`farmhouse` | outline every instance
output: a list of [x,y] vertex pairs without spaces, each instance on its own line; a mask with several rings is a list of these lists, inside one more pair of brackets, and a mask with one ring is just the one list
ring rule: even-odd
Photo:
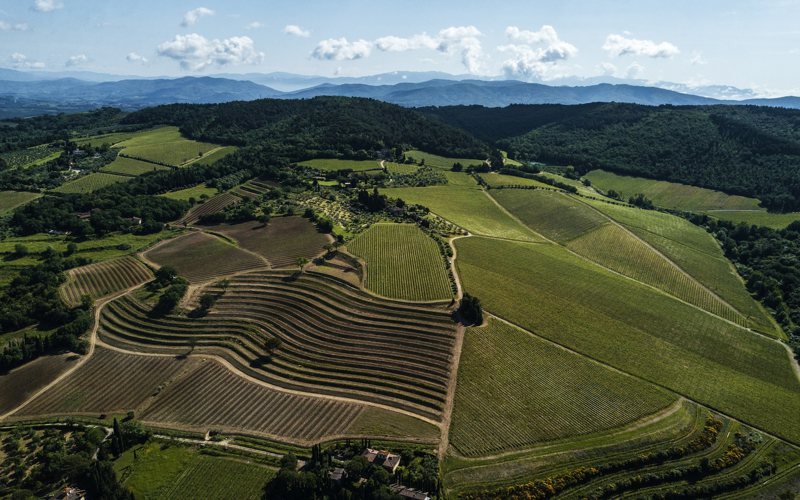
[[328,476],[330,481],[336,484],[342,483],[340,482],[347,477],[347,473],[345,469],[340,467],[337,467],[328,472]]
[[408,488],[402,485],[397,485],[390,487],[391,491],[396,494],[402,498],[412,500],[430,500],[430,496],[425,492],[420,491],[413,488]]
[[369,463],[382,466],[391,473],[395,473],[396,470],[400,463],[401,459],[400,455],[393,454],[388,451],[378,450],[367,448],[362,455],[366,458]]

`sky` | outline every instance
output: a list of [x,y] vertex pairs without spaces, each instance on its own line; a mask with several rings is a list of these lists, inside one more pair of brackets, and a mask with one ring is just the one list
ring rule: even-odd
[[438,71],[546,82],[563,77],[611,76],[694,85],[733,85],[773,95],[800,94],[800,0],[674,0],[666,1],[592,0],[528,1],[361,0],[245,1],[225,0],[0,0],[0,67],[50,71],[82,70],[134,76],[175,76],[279,71],[328,76],[360,76],[396,71]]

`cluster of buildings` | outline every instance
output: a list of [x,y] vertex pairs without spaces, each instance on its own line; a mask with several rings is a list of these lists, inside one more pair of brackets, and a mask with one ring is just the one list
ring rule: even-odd
[[[401,462],[401,456],[385,450],[379,450],[368,448],[362,454],[368,463],[382,467],[391,474],[394,474]],[[391,491],[396,494],[405,499],[414,500],[430,500],[430,496],[426,493],[400,484],[397,484],[390,487]],[[329,473],[329,479],[333,482],[338,483],[347,478],[347,472],[344,468],[339,467],[332,469]]]

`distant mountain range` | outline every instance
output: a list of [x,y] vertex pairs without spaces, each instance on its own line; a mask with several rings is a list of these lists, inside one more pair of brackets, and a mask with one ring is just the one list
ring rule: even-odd
[[[581,104],[595,102],[620,102],[650,105],[665,105],[749,104],[800,109],[800,97],[734,99],[709,97],[715,95],[742,97],[757,95],[749,90],[723,86],[698,88],[704,95],[693,93],[685,86],[663,82],[659,86],[635,85],[622,80],[604,77],[580,81],[584,85],[556,85],[508,80],[468,79],[463,76],[432,72],[399,72],[365,77],[331,78],[280,73],[171,78],[136,78],[87,72],[46,73],[0,69],[0,118],[85,110],[103,106],[111,106],[129,110],[170,103],[214,103],[265,98],[302,99],[324,96],[366,97],[410,107],[461,105],[481,105],[489,107],[502,107],[512,104]],[[561,83],[574,82],[565,78]]]

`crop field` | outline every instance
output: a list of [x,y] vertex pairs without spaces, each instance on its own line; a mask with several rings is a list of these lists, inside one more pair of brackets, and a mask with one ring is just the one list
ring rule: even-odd
[[742,280],[713,237],[703,229],[682,218],[658,212],[615,205],[592,200],[585,201],[623,225],[632,232],[667,257],[709,289],[721,297],[747,318],[749,326],[767,334],[781,338],[785,336],[761,305],[749,295]]
[[151,357],[131,355],[97,347],[91,358],[74,372],[17,412],[13,416],[40,416],[73,414],[92,415],[122,413],[138,408],[148,397],[156,394],[172,379],[194,369],[196,360],[181,360],[174,357]]
[[[400,198],[409,203],[425,206],[438,215],[474,234],[527,241],[542,241],[537,235],[505,213],[493,201],[467,174],[452,174],[454,179],[463,180],[463,184],[452,183],[442,186],[385,189],[381,191],[391,197]],[[471,185],[465,182],[470,181]]]
[[319,232],[311,222],[301,217],[290,216],[272,218],[266,226],[259,222],[246,222],[237,224],[216,226],[209,229],[220,233],[237,241],[241,247],[263,256],[270,262],[271,266],[276,268],[289,267],[296,267],[296,261],[300,256],[310,260],[323,252],[323,246],[331,241],[329,236]]
[[654,413],[675,401],[675,396],[635,378],[623,375],[502,322],[492,319],[486,328],[468,328],[466,335],[460,363],[450,442],[461,455],[476,456],[516,449],[535,444],[619,427]]
[[228,206],[240,202],[241,198],[233,194],[226,192],[213,197],[204,202],[193,207],[189,211],[179,222],[188,225],[193,224],[199,220],[202,216],[213,214],[221,211]]
[[118,182],[124,182],[130,180],[131,176],[126,176],[100,172],[95,172],[87,175],[81,176],[58,187],[53,190],[54,192],[67,193],[89,193]]
[[191,198],[195,198],[195,200],[200,200],[201,196],[205,195],[209,198],[214,196],[218,192],[216,188],[208,187],[204,184],[199,184],[199,185],[179,190],[169,192],[159,195],[160,196],[171,199],[188,201]]
[[792,369],[787,352],[780,344],[725,322],[641,285],[619,277],[569,254],[558,246],[528,244],[479,238],[466,238],[455,241],[458,251],[457,265],[467,291],[479,297],[486,309],[541,336],[621,370],[658,384],[796,443],[800,442],[800,429],[796,424],[796,416],[800,410],[800,384]]
[[665,181],[619,175],[601,170],[594,170],[584,176],[594,185],[604,191],[615,190],[626,200],[635,194],[642,193],[653,201],[655,205],[662,207],[695,212],[704,212],[710,210],[759,210],[759,200],[742,196],[730,195],[718,191],[682,184]]
[[349,169],[355,171],[359,171],[380,170],[380,161],[376,160],[351,160],[329,159],[313,159],[297,163],[299,166],[308,167],[325,171],[335,171]]
[[375,224],[348,244],[348,250],[366,261],[366,287],[379,294],[391,298],[422,301],[445,300],[453,296],[444,261],[437,244],[414,224]]
[[220,146],[208,143],[194,141],[183,137],[177,127],[162,127],[138,133],[126,140],[116,143],[115,147],[123,148],[120,154],[134,158],[139,158],[174,166],[179,166],[201,158],[207,153],[219,151]]
[[168,167],[147,162],[145,162],[126,157],[118,156],[112,163],[102,168],[102,172],[131,176],[135,176],[155,171],[168,169]]
[[79,305],[82,296],[87,295],[95,299],[107,296],[133,286],[144,283],[152,278],[152,273],[143,263],[134,257],[131,256],[92,264],[69,270],[67,282],[62,287],[62,294],[67,304],[73,307]]
[[16,208],[42,196],[41,194],[37,193],[14,191],[0,191],[0,215],[4,214],[11,211]]
[[23,402],[35,392],[53,380],[65,371],[73,366],[79,356],[69,353],[60,355],[42,356],[5,374],[0,374],[0,415],[8,412]]
[[62,151],[57,148],[52,148],[48,145],[41,145],[19,150],[0,153],[0,159],[4,160],[9,168],[26,168],[46,163],[59,157]]
[[230,244],[216,237],[199,232],[192,232],[156,246],[146,252],[145,257],[161,266],[168,265],[174,267],[180,276],[184,277],[192,282],[201,282],[233,273],[267,266],[266,262],[261,259]]
[[479,159],[457,158],[450,158],[437,155],[416,150],[405,151],[405,156],[412,159],[416,162],[424,161],[426,166],[447,170],[451,170],[454,163],[461,163],[465,169],[470,166],[479,166],[484,164],[484,160]]
[[[226,287],[214,287],[222,296],[205,317],[196,319],[180,317],[150,318],[148,307],[128,297],[112,301],[103,311],[100,336],[107,343],[130,350],[142,350],[182,354],[194,344],[196,352],[209,352],[222,356],[242,372],[280,387],[312,393],[347,397],[352,399],[377,402],[432,418],[438,418],[445,399],[455,337],[455,329],[448,311],[442,308],[379,299],[333,277],[309,272],[301,274],[277,271],[258,271],[232,277]],[[264,350],[264,340],[271,337],[281,339],[281,345],[270,355]]]

